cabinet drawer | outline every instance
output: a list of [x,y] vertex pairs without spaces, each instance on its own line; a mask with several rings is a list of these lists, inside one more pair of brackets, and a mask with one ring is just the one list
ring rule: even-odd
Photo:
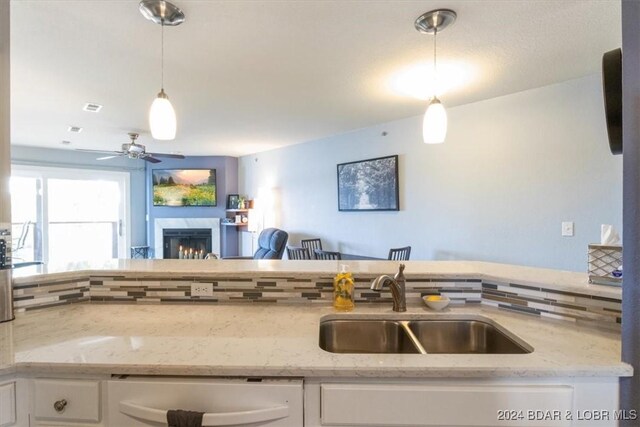
[[292,427],[303,426],[303,385],[301,380],[266,380],[257,382],[238,379],[154,378],[132,378],[107,381],[108,404],[106,415],[109,426],[128,427],[156,426],[166,424],[166,410],[179,409],[204,412],[203,426],[247,426]]
[[73,421],[83,421],[98,422],[100,418],[100,382],[88,380],[49,380],[39,379],[34,381],[35,393],[35,417],[42,419]]
[[[561,411],[562,414],[572,409],[573,395],[573,388],[566,386],[507,386],[493,385],[489,386],[467,385],[410,385],[388,384],[369,385],[357,384],[322,384],[321,389],[321,413],[322,425],[333,426],[468,426],[534,426],[547,427],[570,426],[572,422],[564,420],[529,421],[528,416],[530,410]],[[498,414],[500,410],[523,411],[524,419],[508,420],[499,420]]]
[[0,427],[11,426],[16,422],[16,399],[15,382],[10,382],[8,383],[0,384]]

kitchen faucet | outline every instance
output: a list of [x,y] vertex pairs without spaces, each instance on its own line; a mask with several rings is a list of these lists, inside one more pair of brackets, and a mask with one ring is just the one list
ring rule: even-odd
[[400,264],[398,274],[397,272],[393,278],[387,275],[382,275],[374,279],[371,283],[370,289],[378,292],[382,290],[385,284],[389,286],[392,294],[393,302],[393,311],[398,312],[406,312],[406,306],[405,283],[405,278],[403,273],[405,266],[404,264]]

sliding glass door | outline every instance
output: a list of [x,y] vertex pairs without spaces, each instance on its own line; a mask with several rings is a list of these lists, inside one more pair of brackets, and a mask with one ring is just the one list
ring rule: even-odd
[[127,250],[129,246],[128,215],[129,174],[121,172],[32,167],[13,165],[11,185],[14,259],[18,262],[35,260],[50,263],[64,263],[78,261],[102,261],[110,259],[127,257]]
[[42,260],[41,229],[42,211],[40,194],[42,182],[39,178],[31,176],[17,176],[13,175],[10,181],[10,188],[12,199],[12,236],[13,262],[20,262],[37,261]]

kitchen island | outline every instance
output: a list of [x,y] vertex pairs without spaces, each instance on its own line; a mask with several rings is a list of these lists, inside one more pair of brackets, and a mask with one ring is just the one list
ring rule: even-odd
[[[620,342],[615,305],[621,289],[587,284],[586,275],[496,264],[452,262],[407,262],[408,313],[393,313],[388,295],[368,296],[368,282],[374,275],[394,272],[397,262],[349,262],[355,277],[358,303],[352,313],[336,313],[330,305],[331,278],[338,267],[337,262],[191,261],[115,261],[109,268],[81,267],[64,271],[41,269],[14,279],[19,298],[34,289],[46,293],[51,285],[63,293],[69,284],[87,283],[82,299],[72,303],[59,299],[54,307],[27,306],[13,322],[0,325],[0,383],[13,384],[23,402],[17,413],[37,413],[37,388],[45,381],[62,381],[56,389],[78,386],[73,381],[90,381],[97,386],[106,412],[89,425],[109,425],[109,417],[122,416],[109,401],[113,381],[134,381],[142,376],[169,376],[202,382],[204,378],[239,378],[260,380],[300,381],[300,391],[304,391],[305,425],[373,425],[369,413],[384,421],[386,416],[375,412],[382,394],[386,403],[398,399],[417,408],[440,396],[475,406],[475,424],[454,417],[459,425],[481,425],[494,419],[496,425],[612,425],[616,423],[593,424],[588,422],[569,424],[567,419],[519,423],[515,420],[497,420],[495,410],[487,402],[510,406],[503,409],[617,409],[617,378],[632,375],[632,368],[620,361]],[[346,318],[371,319],[490,319],[532,347],[530,354],[335,354],[319,348],[319,325],[322,320]],[[420,294],[443,293],[455,298],[455,303],[443,312],[432,312],[419,301]],[[195,297],[183,289],[190,283],[211,283],[219,295],[211,299]],[[340,402],[345,393],[357,400],[360,394],[367,409],[357,416],[346,415]],[[428,409],[432,416],[421,425],[443,425],[437,407]],[[65,420],[45,411],[42,420]],[[297,425],[300,415],[280,425]],[[417,400],[406,399],[407,388]]]

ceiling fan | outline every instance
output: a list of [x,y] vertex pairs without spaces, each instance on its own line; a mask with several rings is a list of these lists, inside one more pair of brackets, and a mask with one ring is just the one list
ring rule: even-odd
[[141,159],[153,163],[158,163],[162,161],[158,159],[158,157],[163,158],[184,159],[185,156],[177,154],[151,153],[147,153],[144,145],[135,142],[140,135],[137,133],[127,133],[132,141],[129,143],[122,144],[122,151],[112,151],[83,149],[75,149],[78,151],[108,154],[107,156],[97,158],[97,160],[106,160],[123,156],[126,156],[131,159]]

